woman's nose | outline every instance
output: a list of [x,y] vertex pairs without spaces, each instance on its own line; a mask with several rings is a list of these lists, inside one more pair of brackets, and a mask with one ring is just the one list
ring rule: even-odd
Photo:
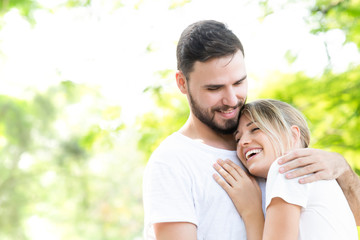
[[251,140],[247,134],[243,134],[241,138],[240,137],[239,142],[241,146],[245,146],[249,144],[251,141]]

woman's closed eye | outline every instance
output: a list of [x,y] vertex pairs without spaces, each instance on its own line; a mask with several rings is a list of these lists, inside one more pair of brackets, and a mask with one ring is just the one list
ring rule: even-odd
[[251,132],[254,132],[261,129],[260,128],[256,127],[252,129],[251,128]]

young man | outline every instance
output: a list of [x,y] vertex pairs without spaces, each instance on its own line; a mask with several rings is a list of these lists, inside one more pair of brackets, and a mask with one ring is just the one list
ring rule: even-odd
[[[236,145],[232,134],[237,127],[240,109],[246,101],[247,93],[247,75],[244,60],[244,52],[242,44],[236,36],[222,23],[210,20],[197,22],[187,27],[183,32],[180,38],[177,49],[178,72],[176,74],[177,85],[181,92],[187,96],[190,108],[190,114],[188,120],[182,128],[165,139],[152,155],[147,166],[144,176],[145,239],[184,239],[188,240],[195,239],[246,239],[246,233],[245,226],[250,225],[245,215],[243,220],[238,214],[232,202],[225,192],[212,178],[214,172],[213,165],[217,159],[229,159],[235,163],[241,165],[236,155]],[[283,162],[293,161],[281,170],[285,172],[294,168],[300,168],[287,177],[316,173],[310,177],[306,178],[304,182],[320,179],[337,178],[351,206],[355,216],[359,221],[359,216],[355,214],[360,205],[360,180],[342,157],[338,154],[311,149],[304,151],[294,151],[283,157]],[[263,192],[265,182],[259,178],[259,185]],[[256,202],[258,208],[261,212],[261,202]]]

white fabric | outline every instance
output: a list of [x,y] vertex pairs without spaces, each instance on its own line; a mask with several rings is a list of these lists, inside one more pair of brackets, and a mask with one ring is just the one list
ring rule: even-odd
[[287,180],[284,175],[279,173],[279,164],[275,160],[270,169],[268,175],[266,189],[266,208],[270,203],[272,198],[279,197],[289,203],[301,206],[301,210],[299,230],[299,240],[338,240],[342,239],[351,240],[358,240],[357,228],[354,217],[346,199],[336,180],[324,180],[306,184],[299,184],[298,179]]
[[[229,159],[239,165],[241,165],[236,155],[236,151],[231,151],[215,148],[189,138],[181,134],[176,132],[163,141],[159,147],[155,150],[151,157],[145,170],[143,182],[143,194],[145,218],[144,235],[145,239],[155,239],[152,227],[154,223],[165,222],[189,222],[197,225],[197,239],[200,240],[233,240],[246,239],[246,231],[242,220],[228,195],[216,182],[212,176],[216,171],[212,168],[217,159]],[[262,190],[264,190],[264,181],[259,180]]]

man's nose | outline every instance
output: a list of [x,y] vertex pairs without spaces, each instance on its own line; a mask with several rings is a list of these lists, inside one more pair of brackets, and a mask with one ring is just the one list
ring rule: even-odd
[[223,100],[223,104],[229,106],[236,106],[238,103],[238,99],[237,94],[235,89],[231,87],[229,87],[224,93]]

